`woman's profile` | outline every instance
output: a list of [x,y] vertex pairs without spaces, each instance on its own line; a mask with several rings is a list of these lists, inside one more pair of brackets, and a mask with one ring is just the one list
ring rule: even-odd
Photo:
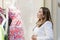
[[38,12],[37,15],[38,20],[36,24],[36,26],[33,31],[34,33],[32,36],[32,40],[53,40],[53,26],[52,28],[53,25],[50,13],[49,9],[46,7],[41,7]]

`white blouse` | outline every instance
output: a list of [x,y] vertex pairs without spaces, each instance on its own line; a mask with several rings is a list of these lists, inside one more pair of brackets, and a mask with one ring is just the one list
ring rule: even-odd
[[37,40],[53,40],[53,34],[52,23],[50,21],[46,21],[40,28],[36,27],[35,27],[33,32],[35,33],[32,35],[37,35]]

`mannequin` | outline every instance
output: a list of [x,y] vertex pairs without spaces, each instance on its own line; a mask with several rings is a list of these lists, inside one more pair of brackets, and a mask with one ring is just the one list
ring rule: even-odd
[[24,40],[24,33],[22,25],[22,21],[20,13],[21,13],[15,6],[15,4],[16,0],[9,0],[5,2],[5,5],[8,9],[8,17],[11,18],[12,21],[9,27],[9,36],[8,34],[9,40]]

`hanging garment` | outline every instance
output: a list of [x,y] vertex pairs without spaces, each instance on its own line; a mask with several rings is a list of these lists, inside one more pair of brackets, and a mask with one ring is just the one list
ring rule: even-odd
[[4,11],[6,10],[1,7],[0,8],[0,24],[2,24],[5,30],[6,18],[4,13],[6,13]]
[[0,7],[0,40],[5,40],[5,30],[4,32],[5,27],[5,23],[6,21],[4,12],[3,8]]
[[14,8],[9,8],[9,13],[8,11],[9,16],[12,20],[11,25],[8,27],[10,27],[9,32],[9,40],[24,40],[24,31],[23,30],[21,17],[20,12],[18,9],[13,7]]
[[4,31],[2,25],[0,25],[0,40],[4,40]]

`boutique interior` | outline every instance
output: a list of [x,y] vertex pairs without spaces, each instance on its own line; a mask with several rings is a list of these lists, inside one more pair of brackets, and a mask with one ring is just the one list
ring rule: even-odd
[[[59,27],[60,26],[59,23],[60,22],[59,19],[60,19],[59,17],[60,17],[59,14],[60,13],[59,9],[60,10],[60,7],[59,6],[60,5],[60,0],[0,0],[0,27],[2,27],[3,30],[4,30],[4,35],[7,35],[9,31],[9,25],[12,24],[13,26],[15,26],[14,23],[18,20],[21,20],[21,22],[20,22],[19,21],[17,22],[17,25],[19,25],[19,23],[23,24],[21,26],[23,26],[23,30],[24,30],[24,38],[25,38],[25,40],[31,40],[31,36],[34,33],[32,31],[36,22],[37,22],[37,17],[36,17],[37,13],[40,7],[48,7],[50,10],[53,19],[53,24],[54,24],[53,29],[54,29],[54,40],[57,40],[57,39],[60,40],[59,38],[60,38],[59,34],[60,35],[60,31],[59,30],[60,27]],[[11,20],[9,20],[9,17],[11,17],[13,21],[13,18],[17,18],[16,20],[14,20],[14,22],[11,23],[9,21],[11,21]],[[8,13],[11,13],[11,14],[8,14]],[[15,17],[13,15],[15,15]],[[1,30],[0,32],[2,32]],[[58,4],[59,3],[59,5]],[[57,10],[59,10],[57,11]],[[12,13],[13,13],[13,14]],[[12,14],[12,15],[11,14]],[[18,17],[18,18],[17,17]],[[0,34],[1,35],[1,34]]]

